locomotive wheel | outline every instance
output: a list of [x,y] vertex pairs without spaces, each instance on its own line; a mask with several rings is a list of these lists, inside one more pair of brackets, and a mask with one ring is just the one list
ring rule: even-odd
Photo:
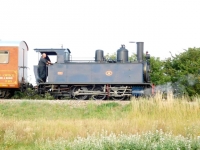
[[123,100],[127,97],[125,96],[117,97],[113,96],[110,98],[113,100]]
[[124,92],[124,90],[119,88],[121,87],[120,86],[116,86],[116,89],[111,89],[111,92],[115,92],[118,96],[111,96],[111,99],[114,100],[123,100],[127,97],[125,95],[123,96],[120,94]]
[[72,95],[74,95],[74,98],[77,100],[86,100],[88,97],[88,95],[75,95],[76,92],[79,92],[80,94],[80,91],[88,91],[87,87],[81,86],[78,86],[74,87],[74,88],[72,92]]
[[[104,100],[106,97],[106,95],[92,95],[92,99],[97,100]],[[102,92],[103,92],[103,88],[100,86],[96,86],[93,90],[93,91]]]

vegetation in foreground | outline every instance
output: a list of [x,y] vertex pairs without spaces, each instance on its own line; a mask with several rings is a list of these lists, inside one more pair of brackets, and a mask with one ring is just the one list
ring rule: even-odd
[[200,102],[197,98],[195,102],[187,102],[184,98],[180,100],[176,99],[170,99],[162,101],[160,97],[156,97],[152,99],[147,100],[143,99],[132,99],[129,104],[125,105],[115,102],[109,102],[98,105],[91,101],[83,107],[73,107],[65,103],[51,103],[45,102],[41,103],[37,103],[30,101],[12,103],[6,102],[0,104],[0,146],[3,149],[178,149],[200,149],[200,115]]
[[119,134],[117,135],[113,133],[108,134],[106,131],[102,131],[101,134],[93,135],[89,135],[86,137],[77,137],[73,140],[67,140],[62,138],[54,140],[44,139],[36,140],[34,143],[21,145],[21,143],[17,143],[17,137],[12,132],[6,133],[5,140],[5,142],[2,148],[9,149],[39,149],[54,150],[52,149],[59,150],[86,150],[90,149],[95,150],[125,150],[123,149],[132,150],[152,149],[163,150],[174,150],[181,149],[179,150],[185,149],[189,150],[190,149],[195,150],[200,149],[200,139],[199,137],[191,139],[184,137],[180,135],[179,136],[175,136],[170,133],[164,133],[161,129],[160,131],[156,130],[155,132],[149,132],[141,134],[128,135],[124,134]]

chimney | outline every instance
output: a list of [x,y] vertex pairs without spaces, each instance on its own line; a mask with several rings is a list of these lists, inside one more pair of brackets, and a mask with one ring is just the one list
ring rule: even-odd
[[142,62],[143,60],[143,54],[144,42],[136,42],[137,46],[137,60],[138,62]]

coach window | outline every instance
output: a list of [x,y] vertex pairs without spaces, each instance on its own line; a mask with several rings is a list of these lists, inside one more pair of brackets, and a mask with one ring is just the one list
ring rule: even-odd
[[5,64],[8,63],[9,59],[9,52],[7,51],[0,51],[0,62],[1,64]]

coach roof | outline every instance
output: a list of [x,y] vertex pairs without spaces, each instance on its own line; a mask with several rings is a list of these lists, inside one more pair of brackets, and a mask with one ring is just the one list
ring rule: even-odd
[[26,49],[28,50],[29,49],[27,43],[24,41],[0,41],[0,46],[14,46],[21,47],[21,45],[25,45]]

